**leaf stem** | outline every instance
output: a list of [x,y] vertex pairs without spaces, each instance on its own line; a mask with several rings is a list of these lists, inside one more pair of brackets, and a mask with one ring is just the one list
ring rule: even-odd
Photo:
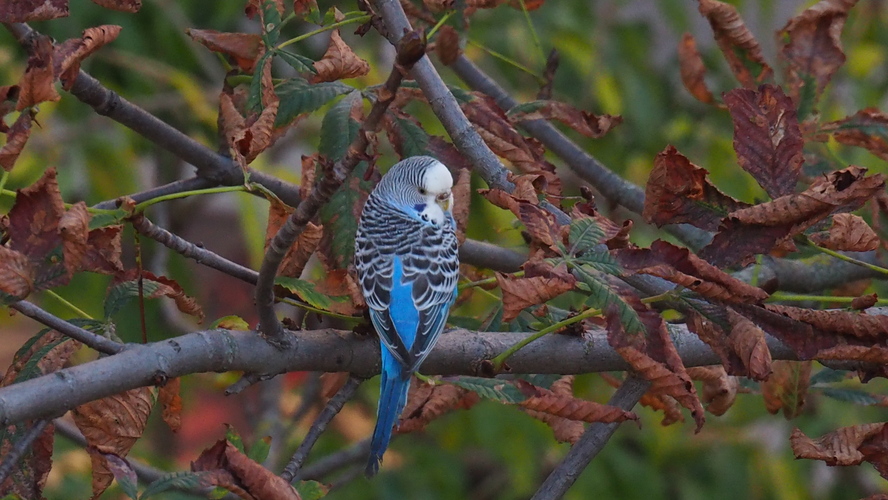
[[457,11],[451,10],[445,14],[427,34],[426,37],[429,41],[433,36],[446,21]]
[[547,327],[542,329],[518,342],[491,360],[493,362],[495,371],[499,372],[507,359],[530,343],[546,335],[560,330],[565,327],[593,316],[597,316],[602,314],[602,309],[590,308],[574,316],[553,324]]
[[66,299],[55,292],[51,290],[44,290],[43,293],[53,298],[59,302],[78,316],[85,319],[95,319],[84,311]]
[[331,311],[320,309],[295,299],[287,297],[279,297],[278,300],[289,305],[322,315],[354,322],[360,322],[362,318],[336,313]]
[[540,83],[545,83],[543,78],[534,71],[511,58],[503,54],[488,48],[481,44],[470,39],[467,39],[467,43],[478,48],[492,56],[534,77]]
[[150,199],[136,205],[133,212],[142,212],[148,207],[154,204],[171,200],[184,198],[197,195],[247,191],[247,187],[242,184],[237,186],[226,186],[187,191],[169,194]]
[[520,5],[526,22],[531,33],[538,55],[543,62],[547,61],[546,60],[546,56],[542,48],[542,44],[534,27],[528,10],[526,7],[525,0],[519,0]]
[[345,25],[370,21],[371,16],[368,14],[354,18],[341,21],[298,36],[288,40],[276,46],[274,50],[279,50],[323,32],[338,28]]
[[879,273],[888,275],[888,269],[865,262],[843,254],[830,249],[818,246],[809,240],[812,246],[817,250],[840,260],[866,268]]
[[[493,284],[497,282],[496,277],[492,277],[481,280],[470,282],[465,283],[458,285],[458,290],[461,291],[470,288],[487,285]],[[518,271],[510,275],[516,277],[520,277],[524,276],[524,271]]]
[[9,171],[5,170],[3,170],[1,175],[0,173],[0,191],[5,191],[4,189],[9,177]]
[[[777,301],[786,301],[801,302],[808,301],[840,303],[850,303],[858,297],[840,296],[833,296],[813,295],[797,294],[781,292],[775,292],[769,297],[768,302]],[[877,299],[876,304],[879,305],[888,305],[888,299]]]

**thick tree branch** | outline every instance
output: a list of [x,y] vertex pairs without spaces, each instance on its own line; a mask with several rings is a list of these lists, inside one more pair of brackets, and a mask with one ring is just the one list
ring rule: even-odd
[[[173,378],[193,373],[234,371],[276,373],[299,371],[350,372],[361,377],[370,377],[380,372],[379,344],[374,337],[328,329],[287,333],[291,345],[281,352],[252,331],[215,330],[195,332],[161,342],[130,346],[122,352],[0,389],[0,425],[56,416],[78,405],[134,388],[152,385],[159,378]],[[611,347],[603,330],[589,331],[586,339],[563,335],[549,335],[530,344],[509,359],[510,373],[543,373],[574,374],[628,369],[628,365]],[[483,375],[483,363],[530,334],[507,332],[475,332],[459,329],[444,333],[423,366],[424,374]],[[720,360],[706,344],[682,325],[670,325],[676,347],[686,366],[718,364]],[[769,337],[768,344],[775,359],[795,359],[794,352],[775,339]]]
[[[562,462],[547,478],[532,498],[532,500],[558,500],[564,495],[595,456],[601,451],[620,424],[616,423],[594,423],[589,426],[580,439],[572,447]],[[625,410],[630,411],[647,391],[650,386],[650,382],[634,376],[629,376],[612,396],[608,404]]]
[[405,35],[397,46],[396,61],[379,97],[374,103],[369,114],[362,124],[354,140],[349,146],[345,157],[335,163],[314,186],[309,196],[298,205],[269,243],[261,265],[256,286],[255,299],[262,333],[267,340],[286,348],[287,339],[283,334],[283,327],[274,310],[274,283],[278,269],[286,253],[295,242],[308,223],[327,202],[366,155],[366,149],[369,144],[368,134],[373,133],[378,129],[385,111],[394,99],[404,76],[425,52],[425,39],[420,33],[412,32]]

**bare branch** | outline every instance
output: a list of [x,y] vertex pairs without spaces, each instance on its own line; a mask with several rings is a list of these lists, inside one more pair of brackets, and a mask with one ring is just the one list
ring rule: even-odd
[[485,242],[467,239],[459,248],[459,256],[460,262],[468,263],[477,267],[492,269],[498,271],[511,273],[519,270],[526,260],[526,256],[519,252],[501,247]]
[[76,326],[53,315],[33,304],[27,301],[20,301],[9,305],[9,307],[39,322],[100,352],[107,354],[113,354],[118,353],[126,349],[126,346],[113,341],[107,338]]
[[[596,455],[603,449],[620,424],[616,423],[594,423],[584,432],[582,437],[572,447],[564,459],[546,479],[531,500],[556,500],[561,498],[573,484],[582,472]],[[634,376],[629,376],[607,403],[611,406],[615,406],[627,411],[631,410],[646,392],[650,386],[650,382]]]
[[[290,346],[280,351],[252,331],[209,330],[191,333],[161,342],[129,346],[119,353],[9,386],[0,389],[0,425],[54,416],[78,405],[137,387],[153,385],[159,379],[173,378],[193,373],[234,371],[276,373],[291,371],[345,371],[361,377],[371,377],[380,370],[379,344],[374,338],[330,329],[287,333]],[[584,338],[562,335],[549,335],[533,342],[510,358],[511,373],[547,373],[570,374],[624,370],[629,367],[609,344],[604,330],[592,330]],[[423,373],[457,375],[462,374],[483,375],[483,363],[532,333],[496,332],[476,332],[457,329],[443,334],[423,367]],[[687,367],[718,364],[720,360],[705,343],[683,325],[670,325],[677,351]],[[795,359],[795,353],[775,339],[768,337],[768,344],[774,359]]]
[[6,481],[9,475],[18,464],[19,461],[31,446],[36,439],[42,434],[49,422],[49,419],[41,419],[36,422],[14,445],[12,449],[6,454],[0,467],[0,484]]
[[287,347],[282,325],[274,312],[274,281],[280,264],[289,248],[293,245],[308,223],[326,203],[364,157],[369,143],[368,134],[376,131],[387,108],[393,100],[405,74],[425,52],[425,38],[417,32],[412,32],[403,37],[399,44],[395,64],[384,86],[384,91],[374,103],[369,114],[362,124],[356,137],[350,145],[344,158],[336,163],[314,186],[308,198],[302,201],[269,243],[261,265],[256,286],[255,299],[262,333],[268,341],[278,344],[283,348]]
[[364,379],[352,375],[348,380],[332,398],[318,416],[297,450],[280,475],[284,480],[291,482],[301,467],[320,435],[325,431],[328,424],[341,410],[344,405],[353,395]]

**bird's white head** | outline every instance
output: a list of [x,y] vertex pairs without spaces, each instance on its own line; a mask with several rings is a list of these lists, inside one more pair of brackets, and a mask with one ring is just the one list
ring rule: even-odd
[[452,190],[453,184],[453,179],[451,174],[444,164],[436,160],[426,169],[425,174],[422,179],[422,184],[420,193],[425,195],[428,200],[428,206],[436,205],[440,207],[442,211],[448,211],[452,208],[453,200]]

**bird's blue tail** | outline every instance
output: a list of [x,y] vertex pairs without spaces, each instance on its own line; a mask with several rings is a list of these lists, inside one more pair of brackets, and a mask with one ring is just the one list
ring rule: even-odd
[[385,352],[383,358],[383,368],[377,420],[371,442],[371,450],[369,460],[364,473],[369,477],[376,474],[383,456],[388,446],[394,426],[406,403],[410,382],[410,375],[402,376],[402,370],[394,359],[388,360],[397,366],[387,367]]

